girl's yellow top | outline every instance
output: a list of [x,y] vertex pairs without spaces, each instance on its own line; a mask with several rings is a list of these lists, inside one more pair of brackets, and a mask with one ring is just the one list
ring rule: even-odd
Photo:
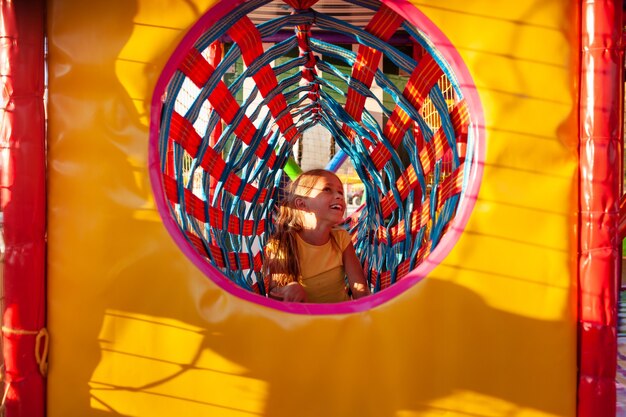
[[[331,240],[322,245],[313,245],[305,242],[297,234],[297,241],[300,260],[301,276],[299,281],[307,293],[307,302],[316,303],[334,303],[349,300],[345,279],[345,272],[342,257],[343,252],[350,243],[350,235],[343,229],[332,229],[331,234]],[[332,243],[334,238],[336,244]]]

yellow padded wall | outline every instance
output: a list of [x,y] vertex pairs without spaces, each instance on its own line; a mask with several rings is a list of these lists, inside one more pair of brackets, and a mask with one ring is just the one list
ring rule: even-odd
[[480,192],[466,229],[449,255],[426,279],[388,302],[364,312],[342,315],[310,316],[282,312],[236,298],[209,280],[181,253],[162,224],[153,199],[147,166],[149,118],[152,92],[162,68],[188,29],[215,3],[209,0],[49,0],[49,247],[48,304],[51,337],[48,417],[95,416],[265,416],[278,417],[333,416],[386,417],[433,416],[527,417],[575,415],[576,359],[575,306],[575,225],[577,177],[577,13],[571,1],[520,0],[515,2],[424,0],[416,6],[439,27],[457,49],[476,84],[484,111],[486,151]]

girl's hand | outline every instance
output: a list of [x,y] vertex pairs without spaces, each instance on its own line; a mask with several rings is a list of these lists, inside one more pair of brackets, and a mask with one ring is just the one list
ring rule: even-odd
[[346,273],[353,298],[357,299],[366,296],[370,294],[369,288],[363,272],[363,270],[357,257],[353,245],[350,243],[343,253],[343,262]]
[[297,282],[292,282],[279,289],[283,297],[283,301],[290,302],[306,302],[307,300],[306,293],[303,287]]

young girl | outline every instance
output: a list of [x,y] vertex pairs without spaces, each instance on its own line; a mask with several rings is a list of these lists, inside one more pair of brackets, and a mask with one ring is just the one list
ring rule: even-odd
[[370,293],[361,267],[347,231],[336,227],[343,220],[346,207],[342,183],[336,175],[329,171],[318,169],[303,173],[290,184],[276,218],[276,231],[270,238],[265,249],[264,273],[269,277],[269,293],[270,297],[292,302],[329,303],[345,301],[350,299],[345,282],[346,275],[349,288],[353,298],[360,298]]

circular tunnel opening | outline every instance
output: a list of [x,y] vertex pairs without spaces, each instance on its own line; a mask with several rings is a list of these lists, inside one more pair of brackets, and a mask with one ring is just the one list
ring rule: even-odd
[[[425,276],[452,248],[467,221],[479,184],[481,151],[481,110],[473,84],[460,57],[442,33],[415,7],[403,1],[346,0],[256,0],[234,3],[222,1],[206,13],[188,33],[166,65],[155,90],[151,138],[151,176],[157,203],[166,227],[187,256],[221,287],[243,298],[293,312],[320,313],[348,312],[372,307],[395,296]],[[365,299],[332,305],[299,305],[266,299],[267,282],[262,275],[263,248],[272,229],[272,215],[286,184],[305,168],[324,168],[336,172],[345,184],[350,213],[342,225],[349,232],[373,294]]]

